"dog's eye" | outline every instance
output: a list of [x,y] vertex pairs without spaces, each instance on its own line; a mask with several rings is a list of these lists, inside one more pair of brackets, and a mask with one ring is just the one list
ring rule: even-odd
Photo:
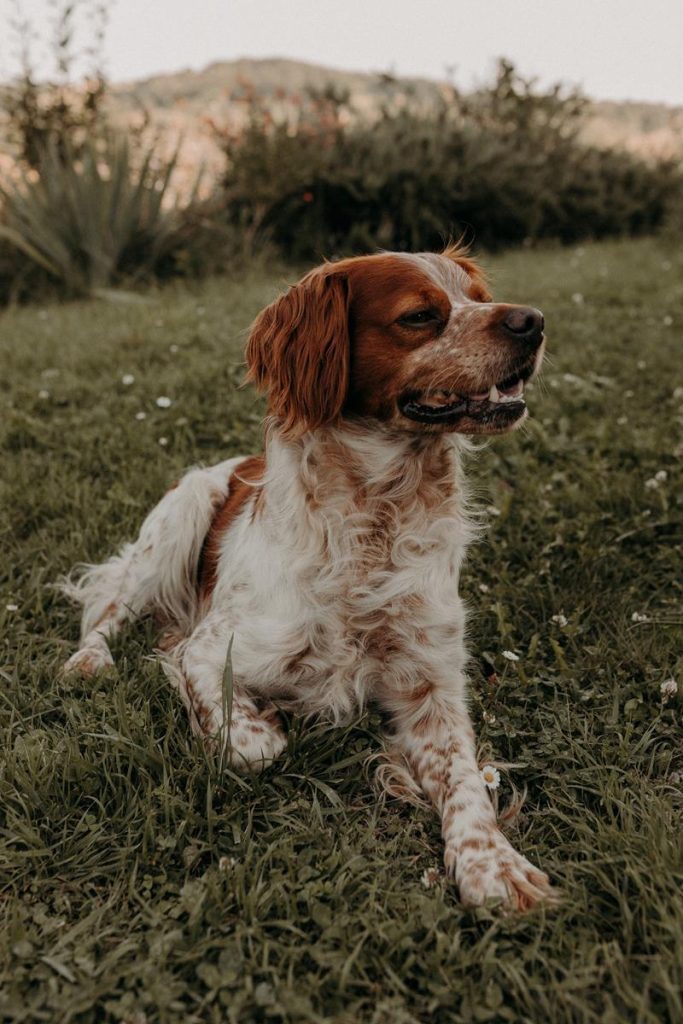
[[398,322],[403,325],[411,327],[415,327],[439,321],[439,317],[433,309],[423,309],[407,314],[399,318]]

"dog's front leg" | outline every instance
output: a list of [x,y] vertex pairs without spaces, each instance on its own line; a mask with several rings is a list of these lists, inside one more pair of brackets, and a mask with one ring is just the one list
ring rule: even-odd
[[473,906],[493,898],[501,899],[515,909],[528,909],[541,899],[553,898],[553,891],[546,876],[515,851],[498,827],[494,810],[477,764],[474,734],[464,700],[457,692],[424,683],[411,691],[393,693],[383,701],[390,711],[393,719],[395,745],[405,757],[419,785],[441,815],[446,870],[456,878],[462,902]]

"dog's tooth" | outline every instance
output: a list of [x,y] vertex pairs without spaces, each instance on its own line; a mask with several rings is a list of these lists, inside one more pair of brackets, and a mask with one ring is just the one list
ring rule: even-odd
[[494,403],[500,401],[500,396],[497,388],[495,384],[491,386],[489,394],[489,401]]

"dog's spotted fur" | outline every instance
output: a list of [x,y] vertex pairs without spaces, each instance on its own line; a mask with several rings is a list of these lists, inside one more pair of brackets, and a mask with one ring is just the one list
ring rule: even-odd
[[[397,767],[395,790],[410,796],[418,787],[442,815],[446,870],[455,875],[463,901],[476,904],[495,896],[523,909],[552,894],[546,876],[515,852],[501,832],[478,768],[465,694],[465,614],[457,589],[462,558],[473,535],[460,465],[466,434],[509,429],[525,410],[489,408],[476,397],[517,370],[529,376],[540,360],[542,339],[536,330],[531,341],[513,325],[526,323],[524,309],[492,303],[479,269],[460,251],[441,254],[386,254],[323,265],[261,313],[253,326],[247,349],[250,378],[269,393],[270,416],[264,458],[231,459],[212,468],[191,470],[161,501],[144,523],[138,541],[102,565],[85,567],[65,587],[84,607],[81,647],[65,668],[91,674],[112,664],[107,641],[131,615],[155,612],[163,629],[160,654],[188,709],[193,730],[207,739],[224,735],[222,678],[231,636],[234,686],[227,751],[233,764],[259,766],[274,760],[287,743],[276,705],[339,723],[372,699],[384,709],[390,721],[389,755]],[[418,402],[418,422],[403,414],[402,398]],[[473,398],[460,412],[438,412],[464,395]]]

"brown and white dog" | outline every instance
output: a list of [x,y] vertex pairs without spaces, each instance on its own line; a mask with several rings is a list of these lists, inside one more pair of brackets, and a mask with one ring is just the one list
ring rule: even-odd
[[259,767],[277,757],[287,744],[277,706],[339,723],[372,700],[390,720],[389,751],[441,814],[446,869],[456,877],[462,901],[475,905],[496,897],[521,910],[553,895],[547,877],[513,849],[500,830],[478,766],[466,699],[465,616],[457,581],[466,546],[473,536],[460,466],[467,435],[504,433],[518,426],[527,415],[522,389],[540,365],[544,343],[542,314],[536,309],[492,302],[479,268],[463,251],[453,246],[440,254],[385,253],[322,264],[260,313],[252,327],[246,351],[250,379],[268,394],[269,414],[264,455],[232,458],[213,467],[190,470],[143,522],[139,538],[102,565],[82,566],[63,588],[83,606],[81,647],[65,667],[90,675],[113,664],[107,641],[129,618],[151,611],[163,625],[162,658],[188,709],[193,729],[204,738],[224,736],[223,676],[230,639],[234,683],[226,752],[234,765]]

